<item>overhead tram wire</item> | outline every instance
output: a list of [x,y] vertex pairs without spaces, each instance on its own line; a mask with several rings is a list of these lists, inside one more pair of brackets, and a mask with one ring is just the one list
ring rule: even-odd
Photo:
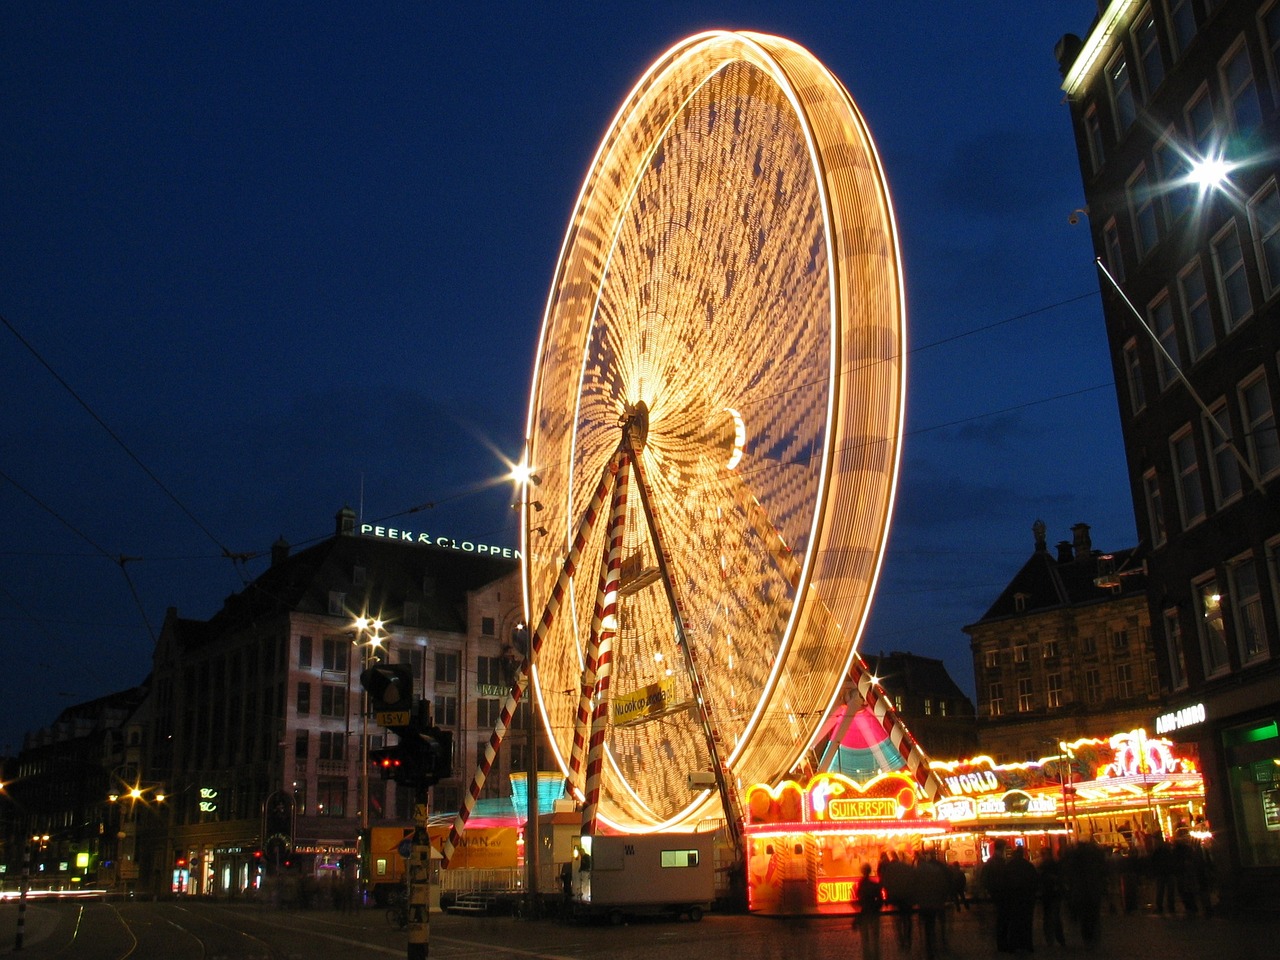
[[127,583],[129,590],[153,644],[157,641],[155,632],[146,614],[145,608],[135,585],[127,570],[127,564],[143,559],[139,557],[123,555],[113,555],[30,491],[0,469],[0,476],[66,527],[70,531],[94,549],[97,553],[118,565]]
[[[242,566],[253,555],[244,553],[235,553],[225,546],[132,450],[124,441],[93,409],[17,329],[4,315],[0,313],[0,321],[64,389],[115,442],[126,454],[179,509],[219,550],[221,556],[232,561],[243,583],[247,583],[248,579]],[[120,561],[123,570],[124,559],[143,559],[139,558],[125,558]]]

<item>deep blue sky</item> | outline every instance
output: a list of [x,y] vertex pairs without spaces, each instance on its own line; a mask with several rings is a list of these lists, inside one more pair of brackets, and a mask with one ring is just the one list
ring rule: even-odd
[[1067,224],[1083,195],[1052,47],[1064,32],[1086,33],[1096,3],[844,3],[392,3],[383,5],[95,3],[7,4],[0,17],[0,311],[49,368],[7,328],[0,328],[0,657],[0,752],[71,704],[141,681],[153,642],[116,557],[138,557],[126,566],[153,630],[171,604],[187,617],[208,618],[243,579],[221,552],[262,554],[280,534],[297,546],[327,535],[344,502],[377,519],[435,502],[402,522],[436,533],[516,544],[505,488],[469,493],[519,453],[535,339],[570,209],[600,137],[639,73],[681,37],[716,26],[777,32],[807,46],[843,80],[864,113],[881,152],[899,218],[908,289],[909,397],[903,476],[885,571],[862,648],[942,656],[962,688],[973,691],[965,624],[976,621],[1032,549],[1031,522],[1043,517],[1052,543],[1087,521],[1099,548],[1129,546],[1135,537],[1087,227]]

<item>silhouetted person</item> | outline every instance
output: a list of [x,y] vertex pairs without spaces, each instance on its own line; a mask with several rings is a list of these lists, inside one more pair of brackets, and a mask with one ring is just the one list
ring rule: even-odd
[[862,960],[880,960],[880,925],[882,908],[884,903],[884,888],[878,880],[872,878],[872,869],[870,864],[864,863],[861,868],[861,879],[855,884],[854,907],[856,911],[855,924],[862,946]]
[[947,943],[946,921],[945,912],[947,903],[951,896],[951,879],[946,867],[936,859],[936,855],[930,852],[922,855],[915,868],[915,899],[925,943],[926,960],[934,960],[940,943],[944,948]]
[[1010,921],[1010,910],[1011,892],[1009,887],[1006,857],[1007,841],[998,838],[994,843],[990,857],[982,868],[980,875],[982,885],[993,905],[995,917],[995,937],[997,952],[1011,952]]
[[1173,858],[1173,851],[1162,835],[1156,835],[1150,859],[1150,868],[1153,875],[1155,887],[1155,909],[1158,914],[1175,913],[1175,868]]
[[1040,891],[1042,914],[1042,930],[1046,944],[1055,944],[1065,946],[1065,936],[1062,915],[1062,903],[1065,885],[1062,862],[1056,858],[1051,847],[1046,847],[1042,850],[1039,870],[1040,876]]
[[1039,892],[1039,874],[1028,858],[1024,846],[1015,846],[1007,866],[1005,878],[1009,892],[1009,949],[1034,951],[1033,934],[1035,907]]
[[1106,855],[1096,843],[1089,839],[1076,845],[1070,852],[1066,864],[1066,876],[1072,913],[1079,925],[1082,939],[1087,947],[1095,947],[1100,939],[1101,921],[1101,907],[1106,892],[1107,876]]
[[895,910],[894,925],[897,943],[900,950],[909,952],[912,945],[912,928],[914,893],[914,868],[908,863],[897,858],[895,854],[881,854],[879,878],[884,888],[886,901]]

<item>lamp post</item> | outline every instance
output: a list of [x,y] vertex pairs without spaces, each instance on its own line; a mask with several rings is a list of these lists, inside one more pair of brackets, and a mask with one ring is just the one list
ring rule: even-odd
[[[362,687],[361,701],[360,756],[360,806],[358,847],[362,886],[368,884],[365,872],[369,826],[369,738],[368,734],[369,692]],[[361,653],[361,671],[365,670],[380,659],[377,654],[386,638],[383,633],[384,623],[382,619],[362,615],[354,620],[356,635],[355,644]]]

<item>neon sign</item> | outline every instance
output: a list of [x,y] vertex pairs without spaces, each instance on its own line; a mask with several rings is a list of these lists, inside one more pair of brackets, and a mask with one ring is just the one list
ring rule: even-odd
[[992,771],[987,770],[966,773],[945,777],[944,782],[950,791],[957,794],[977,794],[994,792],[1000,788],[1000,781]]

